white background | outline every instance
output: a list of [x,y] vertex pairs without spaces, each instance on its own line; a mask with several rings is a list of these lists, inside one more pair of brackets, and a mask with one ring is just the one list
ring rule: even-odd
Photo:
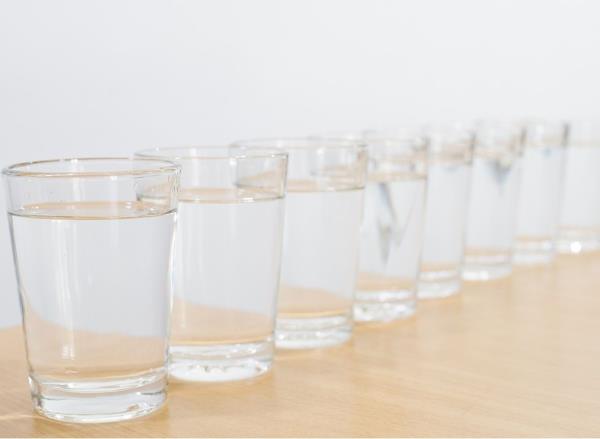
[[[600,99],[600,1],[486,0],[395,1],[375,0],[323,0],[103,1],[0,0],[0,163],[70,156],[126,155],[138,148],[157,145],[227,142],[240,138],[386,126],[416,121],[487,117],[597,118]],[[7,224],[4,216],[0,222],[0,326],[18,323],[19,315]]]

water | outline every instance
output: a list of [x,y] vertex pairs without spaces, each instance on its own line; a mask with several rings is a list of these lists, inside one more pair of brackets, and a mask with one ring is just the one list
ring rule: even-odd
[[286,202],[284,244],[279,303],[279,315],[277,321],[277,346],[285,348],[303,348],[325,346],[341,343],[350,337],[352,328],[352,315],[359,247],[359,232],[363,206],[363,189],[333,190],[321,190],[307,182],[289,181]]
[[422,175],[401,173],[395,174],[370,174],[365,191],[365,208],[361,234],[360,266],[355,307],[355,318],[359,321],[387,321],[412,315],[416,306],[416,294],[423,232],[424,210],[426,187],[426,177]]
[[140,202],[96,203],[77,202],[30,205],[9,215],[23,314],[32,391],[35,407],[49,417],[69,421],[106,421],[131,418],[156,409],[165,400],[167,338],[170,295],[170,262],[175,212],[161,213],[150,204]]
[[579,253],[585,251],[597,250],[600,246],[600,203],[595,200],[600,200],[600,146],[591,144],[571,146],[567,150],[564,189],[562,203],[558,247],[559,251],[567,253]]
[[517,225],[517,241],[515,255],[515,262],[525,264],[549,262],[554,256],[554,243],[558,230],[560,201],[562,193],[563,167],[564,148],[558,147],[536,147],[526,148],[522,160],[522,171],[520,192],[518,204]]
[[520,172],[518,157],[511,151],[486,150],[477,152],[473,162],[471,189],[467,225],[467,239],[463,277],[470,280],[485,280],[502,277],[510,274],[511,270],[516,218],[516,212]]
[[422,298],[444,297],[458,292],[461,285],[461,271],[464,253],[466,218],[468,202],[469,182],[471,167],[470,163],[463,159],[441,158],[430,163],[428,176],[429,180],[427,194],[425,227],[423,252],[418,295]]
[[175,241],[174,278],[175,285],[170,354],[170,373],[173,378],[191,381],[226,381],[249,378],[267,372],[272,365],[274,324],[275,320],[283,221],[283,198],[267,191],[252,190],[204,189],[180,190],[178,210],[178,228]]

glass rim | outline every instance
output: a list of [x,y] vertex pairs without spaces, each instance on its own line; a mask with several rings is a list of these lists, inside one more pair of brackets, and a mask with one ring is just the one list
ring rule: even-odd
[[348,132],[344,135],[322,135],[310,136],[322,140],[346,140],[359,143],[364,144],[369,152],[373,149],[384,147],[395,151],[410,152],[414,153],[427,150],[428,146],[428,140],[426,136],[416,130],[403,130],[399,131],[393,130],[380,130],[371,129],[353,132]]
[[451,122],[445,123],[445,122],[426,124],[422,126],[422,131],[427,138],[440,138],[469,139],[475,136],[476,132],[476,128],[472,121],[466,121],[464,122]]
[[[8,166],[2,169],[2,175],[9,177],[61,178],[106,177],[131,177],[138,176],[157,175],[180,172],[180,166],[172,161],[152,158],[132,157],[74,157],[70,158],[65,158],[40,160],[16,163]],[[153,163],[157,165],[142,169],[125,169],[105,170],[101,171],[95,170],[50,170],[36,171],[22,168],[32,167],[55,164],[65,164],[71,162],[113,162],[136,163]]]
[[579,147],[583,146],[590,147],[600,147],[600,119],[576,119],[569,122],[568,147]]
[[413,136],[407,135],[406,137],[381,134],[379,135],[373,135],[365,140],[365,142],[369,150],[370,150],[382,147],[390,148],[392,150],[407,150],[415,152],[427,151],[429,147],[429,141],[426,136],[418,135]]
[[238,140],[232,143],[232,146],[259,150],[268,149],[294,151],[306,151],[327,149],[328,150],[353,150],[362,151],[368,149],[363,139],[354,140],[341,137],[329,137],[325,138],[316,136],[307,136],[305,137],[281,137],[259,138]]
[[252,151],[244,150],[243,153],[235,154],[231,154],[224,153],[215,155],[203,154],[194,154],[189,155],[181,154],[177,154],[176,151],[189,151],[193,150],[216,151],[220,149],[225,150],[234,146],[239,146],[234,144],[225,144],[223,145],[201,145],[157,147],[140,150],[134,153],[135,157],[164,160],[176,160],[180,161],[185,160],[220,160],[243,159],[266,159],[270,158],[281,159],[287,159],[288,153],[275,148],[261,148],[260,151]]
[[331,139],[337,140],[337,139],[356,142],[364,141],[365,133],[373,131],[372,129],[363,129],[349,130],[327,131],[318,133],[314,133],[306,137],[324,140]]
[[568,121],[560,119],[523,119],[523,148],[534,148],[546,146],[557,146],[561,148],[567,148],[569,145],[569,140],[571,128]]
[[559,118],[554,119],[552,118],[520,118],[515,121],[520,124],[525,128],[557,128],[563,129],[567,128],[570,122],[568,120]]
[[475,122],[475,149],[488,149],[491,147],[502,149],[508,147],[512,147],[514,143],[518,143],[520,150],[524,144],[525,126],[514,121],[506,120],[500,120],[480,119]]
[[567,122],[570,126],[578,128],[583,128],[587,129],[600,130],[600,118],[596,118],[598,119],[572,119]]
[[509,133],[521,133],[525,128],[524,124],[516,120],[490,119],[476,119],[473,123],[473,128],[476,134],[482,131],[489,131]]

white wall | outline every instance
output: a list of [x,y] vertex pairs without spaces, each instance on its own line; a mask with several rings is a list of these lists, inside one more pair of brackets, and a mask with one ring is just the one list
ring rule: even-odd
[[[0,163],[64,156],[127,154],[147,145],[224,142],[245,137],[299,134],[320,131],[391,125],[414,120],[528,116],[579,118],[597,116],[600,99],[600,1],[467,0],[440,1],[330,0],[96,1],[0,0]],[[18,323],[17,298],[6,221],[2,217],[0,231],[0,326]]]

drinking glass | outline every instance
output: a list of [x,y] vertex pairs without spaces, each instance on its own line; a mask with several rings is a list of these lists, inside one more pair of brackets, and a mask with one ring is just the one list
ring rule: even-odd
[[365,194],[365,207],[361,235],[360,264],[354,313],[356,321],[389,321],[407,317],[415,313],[417,298],[417,285],[423,237],[427,175],[427,143],[423,137],[406,133],[369,131],[364,137],[368,150],[368,173]]
[[517,124],[488,123],[484,122],[477,125],[471,181],[470,198],[468,212],[465,260],[463,271],[463,278],[469,280],[488,280],[508,276],[512,270],[512,258],[514,243],[518,191],[520,175],[520,161],[522,141],[522,129]]
[[419,298],[442,298],[456,293],[461,289],[467,211],[474,135],[470,127],[457,124],[426,127],[425,132],[429,142],[429,167],[423,254],[418,291]]
[[353,324],[352,314],[358,261],[360,226],[362,215],[366,168],[366,148],[357,141],[310,138],[289,138],[235,142],[239,147],[254,149],[274,147],[289,152],[289,161],[282,268],[276,334],[276,347],[298,349],[330,346],[342,343],[350,338]]
[[16,164],[3,170],[7,192],[7,205],[29,367],[29,383],[35,409],[43,415],[61,421],[90,423],[116,421],[138,417],[157,410],[166,399],[166,369],[171,288],[171,260],[179,169],[175,164],[158,160],[98,158],[54,160]]
[[569,141],[566,150],[565,178],[558,240],[557,244],[559,252],[568,253],[577,253],[591,251],[600,249],[600,194],[600,122],[585,121],[570,124],[569,131]]
[[178,207],[178,222],[175,240],[174,263],[174,295],[169,356],[169,373],[171,378],[183,381],[218,382],[252,378],[270,370],[273,359],[273,338],[281,254],[287,155],[280,151],[245,152],[226,146],[160,148],[137,152],[138,156],[168,158],[182,167]]
[[563,191],[563,182],[565,147],[567,140],[568,129],[567,124],[560,122],[553,122],[538,121],[525,123],[524,144],[524,149],[522,161],[522,169],[517,218],[517,238],[514,259],[515,263],[528,265],[548,263],[553,260],[555,253],[555,241],[558,231],[561,199]]

